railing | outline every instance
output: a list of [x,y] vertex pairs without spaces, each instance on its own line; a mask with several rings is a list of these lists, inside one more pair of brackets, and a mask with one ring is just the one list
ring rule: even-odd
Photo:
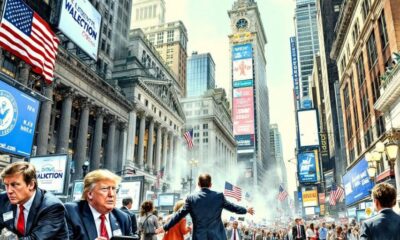
[[382,95],[383,92],[387,87],[393,79],[396,79],[395,75],[396,76],[399,74],[400,70],[400,53],[394,53],[394,61],[396,61],[397,62],[395,66],[392,68],[388,68],[386,72],[380,77],[381,82],[381,86],[380,90]]

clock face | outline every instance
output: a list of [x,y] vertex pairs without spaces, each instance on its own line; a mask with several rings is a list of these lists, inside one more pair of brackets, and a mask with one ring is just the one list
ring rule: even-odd
[[248,21],[246,19],[243,18],[239,19],[236,23],[236,27],[239,29],[247,28],[248,26]]

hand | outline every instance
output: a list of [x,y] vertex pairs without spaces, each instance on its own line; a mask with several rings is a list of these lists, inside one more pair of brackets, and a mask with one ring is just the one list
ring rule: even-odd
[[165,232],[163,228],[163,226],[160,227],[155,230],[156,235],[157,234],[164,233]]
[[254,208],[253,207],[249,207],[247,210],[247,214],[248,213],[252,215],[254,215]]

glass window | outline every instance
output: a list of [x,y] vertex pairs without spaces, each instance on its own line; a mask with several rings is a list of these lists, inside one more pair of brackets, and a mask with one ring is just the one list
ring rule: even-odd
[[208,124],[203,124],[203,129],[208,129]]
[[379,19],[379,24],[380,36],[382,49],[383,49],[387,46],[388,42],[388,36],[386,24],[385,15],[383,10]]
[[357,69],[358,79],[359,89],[364,84],[365,80],[365,72],[364,63],[363,54],[361,54],[357,61]]
[[367,44],[367,48],[369,64],[370,69],[372,68],[377,61],[377,53],[376,42],[374,32],[372,32],[368,40]]

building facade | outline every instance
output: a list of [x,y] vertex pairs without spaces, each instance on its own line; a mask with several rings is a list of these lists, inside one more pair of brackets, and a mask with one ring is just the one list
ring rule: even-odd
[[156,26],[165,23],[165,15],[166,9],[164,0],[137,0],[133,1],[131,9],[132,9],[132,15],[130,25],[130,29],[140,28],[144,28],[152,26]]
[[[386,141],[387,136],[386,131],[387,127],[384,116],[381,112],[375,110],[374,106],[382,94],[380,90],[382,86],[381,76],[385,73],[387,67],[391,67],[393,59],[392,54],[399,51],[399,25],[400,19],[398,14],[399,8],[399,2],[394,0],[385,1],[377,0],[361,0],[357,1],[348,1],[344,4],[335,33],[335,39],[330,56],[336,58],[340,82],[341,103],[343,107],[342,112],[344,120],[346,155],[347,157],[348,173],[361,163],[367,160],[366,153],[374,149],[379,141]],[[389,167],[387,161],[380,161],[377,167],[377,175],[376,182],[387,180],[382,176]],[[386,178],[392,174],[389,170]]]
[[274,153],[274,159],[276,160],[276,164],[279,178],[281,183],[286,190],[288,185],[287,178],[287,174],[286,167],[284,162],[283,153],[282,141],[281,134],[279,130],[278,124],[271,124],[270,127],[270,137],[271,151],[273,155]]
[[244,164],[244,173],[241,180],[243,185],[250,185],[254,191],[261,190],[264,186],[265,177],[273,176],[274,171],[267,175],[266,172],[274,168],[270,150],[269,135],[269,104],[268,91],[266,77],[266,68],[265,47],[267,40],[261,19],[257,4],[254,0],[238,0],[233,3],[232,9],[228,12],[231,22],[231,35],[229,35],[232,65],[231,66],[233,97],[232,101],[233,105],[233,124],[234,133],[238,146],[238,162]]
[[229,104],[225,91],[222,87],[215,89],[210,89],[200,96],[188,97],[180,100],[186,116],[186,129],[193,129],[193,139],[194,145],[193,149],[188,152],[188,159],[193,159],[198,160],[198,167],[203,171],[209,172],[215,175],[222,175],[233,170],[237,167],[236,142],[233,136],[233,130]]
[[203,95],[207,90],[215,88],[215,64],[213,59],[210,53],[198,54],[197,52],[193,52],[191,56],[187,59],[187,97],[191,97]]

